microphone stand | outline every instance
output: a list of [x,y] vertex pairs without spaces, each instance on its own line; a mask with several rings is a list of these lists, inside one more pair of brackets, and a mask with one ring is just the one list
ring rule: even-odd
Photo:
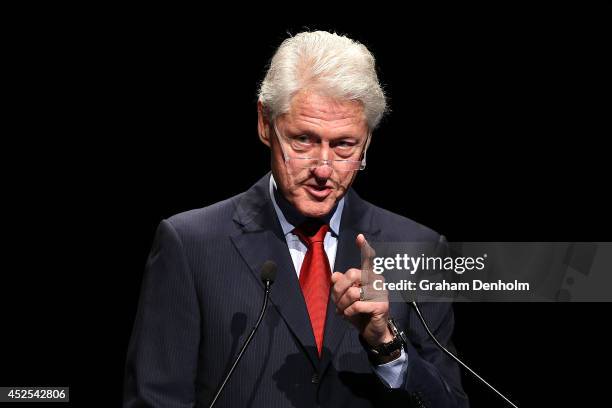
[[265,291],[263,304],[257,321],[239,352],[236,359],[230,369],[220,386],[213,399],[209,406],[211,408],[214,406],[218,399],[225,386],[229,380],[247,348],[254,336],[264,316],[268,303],[272,281],[266,279],[265,283]]
[[519,408],[500,392],[491,385],[464,363],[457,357],[452,353],[445,348],[436,338],[431,331],[426,322],[420,311],[419,307],[415,301],[409,301],[410,305],[412,306],[425,329],[428,335],[441,350],[464,368],[469,372],[492,390],[506,401],[510,405],[515,408]]

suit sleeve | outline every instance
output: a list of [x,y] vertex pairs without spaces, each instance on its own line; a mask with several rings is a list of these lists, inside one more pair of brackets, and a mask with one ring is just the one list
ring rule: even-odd
[[[411,394],[422,400],[427,407],[446,408],[465,408],[469,407],[468,399],[464,392],[461,384],[459,367],[456,362],[441,351],[427,334],[416,314],[411,312],[409,325],[411,329],[408,344],[406,348],[408,363],[403,388]],[[454,317],[451,303],[437,302],[419,303],[419,307],[424,318],[434,335],[443,346],[454,354],[456,354],[451,338],[454,327]],[[436,256],[444,257],[449,255],[447,240],[441,235],[436,250]]]
[[124,391],[124,408],[147,407],[192,407],[195,402],[195,380],[197,369],[200,323],[199,307],[193,277],[185,255],[180,237],[170,222],[162,221],[157,230],[153,246],[147,262],[134,329],[128,350]]
[[[416,396],[425,402],[425,406],[440,408],[464,408],[469,407],[468,399],[464,393],[461,385],[459,368],[455,362],[441,351],[424,333],[418,330],[418,335],[409,336],[409,340],[406,350],[408,362],[403,388],[412,395]],[[450,341],[453,325],[453,313],[450,303],[423,303],[419,306],[424,317],[435,336],[445,348],[454,353],[454,347]],[[421,324],[415,316],[411,316],[411,328]]]

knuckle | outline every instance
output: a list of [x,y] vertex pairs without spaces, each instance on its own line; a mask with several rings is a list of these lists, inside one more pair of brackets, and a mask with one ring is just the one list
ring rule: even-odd
[[351,268],[346,272],[345,276],[350,279],[355,277],[359,276],[361,271],[359,269],[355,268]]
[[365,312],[368,307],[368,306],[365,302],[359,301],[361,302],[356,302],[355,306],[355,310],[360,313],[361,313]]

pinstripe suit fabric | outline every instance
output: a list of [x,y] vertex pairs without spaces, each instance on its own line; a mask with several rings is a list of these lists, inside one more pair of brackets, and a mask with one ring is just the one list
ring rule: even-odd
[[[259,278],[260,266],[269,258],[277,263],[278,271],[271,295],[271,304],[258,332],[216,406],[221,407],[368,407],[381,406],[410,407],[419,399],[431,407],[468,407],[467,400],[462,390],[457,365],[442,354],[428,338],[406,304],[391,303],[391,315],[409,332],[408,369],[403,386],[397,390],[387,390],[373,372],[355,328],[334,313],[334,305],[329,303],[322,356],[318,357],[315,342],[298,279],[268,193],[269,174],[246,192],[208,207],[179,214],[160,223],[146,267],[136,319],[128,351],[124,392],[124,407],[206,407],[255,321],[262,302],[263,286]],[[349,189],[342,218],[335,270],[342,271],[359,266],[360,254],[354,243],[357,233],[363,233],[372,241],[440,241],[438,234],[410,220],[369,204]],[[422,305],[422,311],[442,343],[449,346],[453,325],[452,309],[448,304],[430,303]]]

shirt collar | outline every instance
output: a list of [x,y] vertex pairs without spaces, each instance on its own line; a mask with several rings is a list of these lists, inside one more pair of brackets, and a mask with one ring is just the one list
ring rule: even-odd
[[[279,192],[275,181],[272,174],[270,175],[269,192],[275,211],[280,223],[285,236],[294,230],[294,228],[306,219],[306,217],[299,213]],[[339,236],[340,230],[340,223],[343,210],[345,197],[343,197],[331,211],[322,220],[328,224],[333,235]]]

